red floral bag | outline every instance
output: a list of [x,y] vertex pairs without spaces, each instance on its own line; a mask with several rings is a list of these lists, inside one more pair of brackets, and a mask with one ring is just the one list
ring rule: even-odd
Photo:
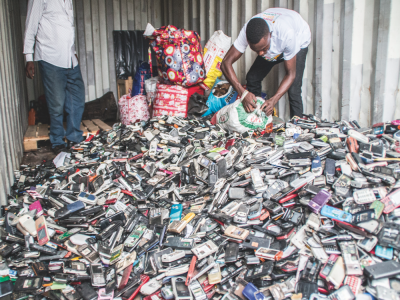
[[203,95],[204,91],[201,87],[197,86],[186,88],[181,86],[161,84],[159,82],[157,85],[156,97],[155,95],[152,117],[166,115],[170,116],[174,116],[187,117],[188,105],[189,98],[192,94],[197,93]]
[[197,32],[183,29],[179,29],[172,25],[164,26],[157,30],[148,23],[144,36],[152,40],[150,44],[156,54],[157,59],[159,76],[164,79],[167,83],[189,87],[204,81],[205,77],[205,71],[203,59],[202,48],[200,42],[200,38]]
[[147,101],[146,96],[142,95],[138,95],[133,97],[131,97],[129,93],[120,98],[118,103],[120,112],[120,119],[123,124],[128,125],[132,124],[139,121],[146,121],[150,119],[150,115],[149,108]]

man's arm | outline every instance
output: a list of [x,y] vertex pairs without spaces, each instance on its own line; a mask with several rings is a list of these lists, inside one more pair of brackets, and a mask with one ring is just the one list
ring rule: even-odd
[[[228,81],[238,93],[240,97],[245,90],[240,83],[238,79],[232,66],[243,54],[239,51],[232,45],[224,58],[221,65],[221,69],[224,75]],[[256,107],[256,99],[255,95],[249,92],[246,96],[243,101],[243,105],[247,113],[248,112],[252,112]]]
[[34,76],[34,72],[33,55],[34,51],[35,39],[37,32],[40,20],[42,16],[44,5],[44,0],[29,0],[28,5],[26,22],[25,26],[24,49],[25,58],[27,63],[26,68],[26,76],[32,80]]
[[286,73],[277,91],[274,96],[265,101],[261,108],[262,110],[263,108],[265,112],[268,116],[273,114],[273,109],[276,104],[280,99],[288,90],[291,86],[295,79],[296,73],[296,57],[295,55],[292,59],[284,61],[284,65]]

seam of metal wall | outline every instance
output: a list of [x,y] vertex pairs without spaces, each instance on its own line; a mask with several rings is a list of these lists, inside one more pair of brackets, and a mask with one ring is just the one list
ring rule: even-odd
[[19,168],[20,161],[23,154],[23,146],[22,148],[23,135],[27,126],[27,115],[28,111],[27,92],[22,51],[22,39],[20,11],[19,1],[6,0],[0,2],[0,104],[0,150],[2,154],[0,158],[0,204],[4,206],[7,202],[7,195],[10,190],[10,186],[14,183],[14,170]]

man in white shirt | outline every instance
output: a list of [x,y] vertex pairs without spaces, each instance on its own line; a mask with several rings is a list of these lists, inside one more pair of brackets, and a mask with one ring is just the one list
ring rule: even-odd
[[[50,116],[50,139],[53,149],[57,153],[66,148],[64,137],[69,141],[68,145],[81,142],[83,132],[79,129],[85,105],[85,89],[74,45],[75,35],[74,18],[72,0],[29,0],[26,20],[24,44],[24,52],[26,60],[26,74],[28,78],[33,79],[35,72],[33,61],[38,61],[40,71],[42,76],[46,99]],[[63,126],[63,116],[64,108],[67,114],[67,125],[65,130]]]
[[[262,108],[268,116],[272,114],[274,106],[286,92],[288,92],[290,105],[290,113],[291,117],[295,116],[302,117],[303,111],[303,107],[301,95],[301,88],[303,75],[308,47],[311,41],[311,32],[309,26],[305,21],[297,12],[282,8],[271,8],[255,16],[248,22],[243,27],[238,37],[226,55],[222,63],[221,68],[225,76],[239,94],[243,103],[245,110],[249,112],[253,111],[256,106],[256,96],[261,96],[261,85],[262,81],[267,75],[274,65],[284,62],[286,73],[276,93],[263,104]],[[232,64],[238,60],[245,51],[248,46],[259,55],[258,56],[246,76],[247,86],[247,91],[241,86],[233,69]]]

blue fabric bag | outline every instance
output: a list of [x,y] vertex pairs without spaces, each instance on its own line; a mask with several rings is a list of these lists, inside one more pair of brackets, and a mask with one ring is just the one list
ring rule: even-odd
[[146,95],[145,86],[145,80],[146,80],[152,77],[151,68],[150,64],[147,62],[139,61],[139,65],[133,80],[133,83],[131,93],[131,97],[138,95]]

